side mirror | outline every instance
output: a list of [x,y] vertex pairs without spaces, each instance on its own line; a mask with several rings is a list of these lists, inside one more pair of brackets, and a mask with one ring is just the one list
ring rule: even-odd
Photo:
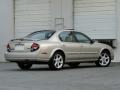
[[91,42],[92,45],[95,41],[95,39],[92,39]]

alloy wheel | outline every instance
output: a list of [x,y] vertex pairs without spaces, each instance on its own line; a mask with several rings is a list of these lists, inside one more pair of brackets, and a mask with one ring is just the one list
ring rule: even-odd
[[105,66],[109,64],[110,60],[110,56],[106,53],[102,53],[100,56],[99,63],[101,66]]
[[63,66],[63,59],[62,55],[58,54],[57,53],[54,57],[54,66],[59,69],[60,68]]
[[60,52],[56,52],[53,56],[49,62],[49,64],[48,64],[50,69],[54,70],[58,70],[62,69],[62,68],[64,64],[64,57],[62,53]]
[[102,52],[99,57],[98,62],[97,60],[96,65],[101,67],[105,67],[109,66],[110,62],[111,64],[111,59],[110,55],[106,52]]

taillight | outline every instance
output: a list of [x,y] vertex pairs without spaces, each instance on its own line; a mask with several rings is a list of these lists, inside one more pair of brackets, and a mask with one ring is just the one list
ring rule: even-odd
[[7,45],[7,51],[10,52],[11,52],[11,48],[9,42]]
[[33,43],[31,47],[31,52],[33,52],[39,49],[40,45],[39,47],[39,44],[35,43]]

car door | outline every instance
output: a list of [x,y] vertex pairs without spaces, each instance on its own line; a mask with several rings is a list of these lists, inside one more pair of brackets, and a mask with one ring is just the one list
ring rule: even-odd
[[62,47],[62,48],[64,51],[66,56],[66,60],[78,60],[79,58],[79,51],[78,47],[79,49],[79,45],[80,44],[76,43],[76,40],[74,36],[72,31],[62,31],[64,32],[60,33],[59,37],[61,41]]
[[82,60],[82,59],[91,60],[96,59],[98,56],[99,47],[98,49],[94,44],[91,39],[82,33],[78,32],[73,32],[74,35],[77,40],[76,44],[80,47],[78,47],[79,52],[78,50],[79,55],[79,59]]

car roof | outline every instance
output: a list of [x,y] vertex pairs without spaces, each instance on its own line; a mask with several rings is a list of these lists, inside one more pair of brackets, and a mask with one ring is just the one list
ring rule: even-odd
[[67,31],[76,31],[73,29],[64,29],[56,30],[52,29],[54,30],[39,30],[34,32],[46,31],[54,31],[58,32]]
[[69,31],[80,32],[73,29],[62,29],[60,30],[55,30],[59,33],[65,31]]

